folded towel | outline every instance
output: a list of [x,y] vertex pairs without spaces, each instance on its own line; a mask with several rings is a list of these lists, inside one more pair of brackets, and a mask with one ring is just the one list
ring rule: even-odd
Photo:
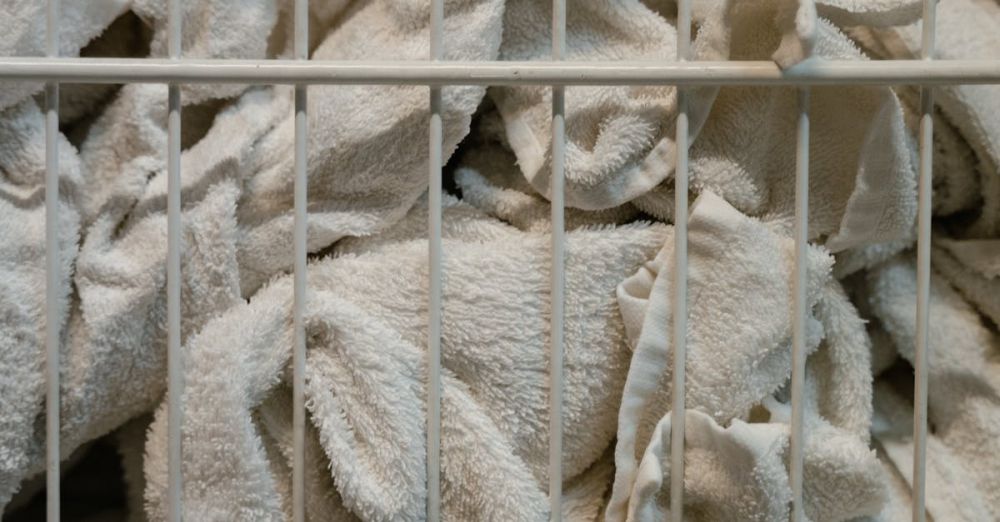
[[[87,43],[99,35],[120,15],[125,12],[132,0],[96,0],[98,1],[68,2],[60,7],[58,24],[59,32],[59,52],[61,56],[76,56]],[[4,20],[3,29],[0,33],[0,56],[13,57],[45,56],[46,47],[46,3],[33,0],[5,0],[3,7]],[[36,82],[6,82],[0,92],[0,110],[10,107],[41,91],[44,84]]]
[[[932,434],[946,448],[950,456],[942,456],[943,465],[953,470],[943,483],[954,492],[960,492],[962,508],[935,507],[929,500],[928,507],[935,520],[991,520],[1000,518],[1000,493],[995,486],[1000,480],[1000,473],[993,459],[1000,451],[1000,366],[997,361],[1000,337],[984,326],[979,315],[940,275],[932,272],[931,279],[928,371],[929,375],[929,420]],[[915,342],[916,273],[912,253],[894,259],[867,274],[866,298],[872,312],[892,338],[899,353],[908,360],[913,361]],[[898,464],[905,477],[911,461],[907,456],[907,462]],[[931,445],[927,454],[933,455],[936,449]]]
[[[700,410],[722,425],[749,414],[752,407],[785,383],[791,372],[791,323],[790,316],[791,304],[791,277],[794,264],[794,242],[759,222],[742,214],[716,195],[706,191],[692,206],[689,227],[688,296],[689,310],[686,402],[689,408]],[[673,242],[669,239],[655,258],[619,286],[618,299],[625,326],[634,351],[618,420],[615,487],[608,513],[608,520],[624,520],[627,501],[635,479],[636,459],[643,454],[655,425],[670,408],[671,386],[670,347],[672,343],[670,328],[673,279]],[[808,254],[810,308],[816,303],[827,280],[832,259],[821,248],[811,247]],[[814,318],[809,318],[808,350],[814,350],[822,337],[820,323]]]
[[[548,235],[520,232],[449,198],[444,219],[445,261],[443,353],[443,496],[445,517],[451,520],[534,520],[546,517],[548,335]],[[315,499],[335,509],[338,502],[365,520],[415,520],[424,518],[424,355],[426,320],[426,276],[425,208],[418,208],[385,235],[338,242],[338,256],[313,263],[309,269],[309,302],[306,307],[308,354],[306,377],[308,413],[328,462],[310,458],[319,471],[331,475],[339,496]],[[282,380],[287,380],[292,335],[290,319],[291,279],[283,276],[263,288],[246,304],[238,304],[213,320],[185,345],[188,371],[184,402],[185,508],[201,517],[281,519],[283,494],[260,433],[259,407]],[[571,231],[568,236],[568,272],[564,468],[568,482],[587,472],[609,447],[628,360],[624,331],[610,288],[664,243],[665,227],[638,224],[616,228]],[[152,519],[162,519],[166,462],[165,409],[160,408],[147,445],[147,501]],[[602,497],[603,487],[588,497]]]
[[[29,99],[0,112],[0,245],[0,359],[0,443],[0,513],[17,490],[29,467],[35,465],[43,455],[44,436],[37,433],[44,430],[44,423],[35,423],[38,416],[43,415],[46,306],[45,127],[43,114],[34,100]],[[60,328],[65,325],[71,298],[71,278],[78,247],[80,216],[73,203],[74,195],[80,185],[80,160],[74,147],[61,134],[58,138],[60,192],[58,233],[59,237],[60,273],[57,308]]]

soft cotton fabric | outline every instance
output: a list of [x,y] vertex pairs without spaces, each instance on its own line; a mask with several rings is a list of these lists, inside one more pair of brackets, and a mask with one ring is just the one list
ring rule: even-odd
[[[82,48],[98,35],[129,7],[130,0],[95,0],[91,1],[67,2],[60,7],[58,20],[60,56],[77,56]],[[11,57],[30,57],[44,56],[46,52],[46,3],[33,0],[5,0],[3,6],[3,29],[0,33],[0,56]],[[0,92],[0,111],[23,101],[43,89],[43,84],[38,82],[5,82]]]
[[[308,249],[315,253],[345,236],[374,234],[400,220],[428,186],[429,96],[425,86],[339,86],[311,88],[309,98],[309,152],[308,171],[310,204]],[[292,267],[294,118],[290,108],[278,114],[283,118],[274,130],[263,136],[249,153],[244,167],[249,174],[239,206],[241,227],[240,248],[241,278],[245,292],[253,292],[275,274]],[[318,60],[425,60],[429,55],[429,5],[424,2],[379,1],[353,3],[343,17],[343,23],[333,28],[311,57]],[[457,0],[446,3],[445,60],[489,60],[498,56],[504,3],[498,0]],[[443,153],[448,157],[470,129],[471,117],[485,94],[483,87],[463,86],[443,89]]]
[[[443,356],[443,509],[448,520],[540,519],[546,516],[547,425],[547,380],[548,236],[521,232],[486,217],[464,204],[450,203],[446,209]],[[389,235],[345,243],[337,256],[311,264],[309,272],[307,391],[309,412],[343,506],[365,520],[415,520],[424,517],[424,358],[427,261],[423,209],[418,209]],[[211,322],[185,346],[189,374],[185,391],[186,509],[210,518],[222,515],[262,520],[281,519],[283,499],[254,413],[289,372],[291,280],[287,276],[268,285],[247,303],[235,306]],[[568,244],[567,346],[564,469],[568,481],[579,476],[598,461],[614,437],[614,422],[629,355],[611,286],[655,251],[665,238],[664,226],[633,225],[619,228],[569,232]],[[165,477],[165,416],[161,407],[147,446],[147,500],[153,520],[162,518]],[[230,442],[220,448],[214,441],[223,436]],[[320,501],[336,506],[336,497]]]
[[[928,373],[929,377],[929,420],[933,437],[929,443],[929,491],[934,491],[937,482],[942,490],[928,497],[928,510],[935,520],[987,520],[1000,517],[1000,495],[995,486],[1000,479],[993,458],[1000,449],[1000,386],[996,355],[1000,349],[1000,341],[995,332],[984,326],[978,313],[937,273],[931,273]],[[914,354],[916,325],[916,271],[913,256],[899,256],[866,275],[866,298],[873,314],[889,334],[900,355],[912,362]],[[912,448],[906,456],[906,441],[891,431],[878,434],[895,464],[905,475],[912,460]],[[883,409],[883,415],[902,416],[913,407],[901,404],[889,410]]]
[[[790,274],[794,266],[793,242],[755,219],[745,216],[713,193],[705,193],[692,205],[688,241],[688,304],[689,311],[686,402],[689,408],[702,411],[722,424],[748,414],[753,406],[782,386],[791,371],[791,326],[789,315],[773,312],[791,309]],[[618,293],[619,304],[634,351],[618,420],[615,489],[608,510],[608,520],[624,519],[627,499],[635,481],[636,461],[643,452],[656,424],[670,408],[671,388],[671,318],[674,264],[672,240],[666,242],[657,257],[620,285]],[[818,248],[809,250],[809,307],[816,303],[820,290],[829,277],[830,257]],[[821,337],[819,322],[810,319],[808,350],[815,349]]]
[[[46,240],[44,115],[35,102],[29,99],[0,113],[0,245],[0,359],[0,512],[38,461],[44,439],[36,439],[36,418],[43,413],[46,298]],[[59,269],[56,309],[60,327],[65,326],[73,292],[71,284],[80,231],[80,217],[71,200],[80,183],[80,160],[71,144],[60,134],[57,138],[60,149],[59,164],[60,199],[58,203],[59,221],[57,225]]]

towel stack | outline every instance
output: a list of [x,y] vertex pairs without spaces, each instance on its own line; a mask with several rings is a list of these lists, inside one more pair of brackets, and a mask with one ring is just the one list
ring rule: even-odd
[[[316,86],[309,95],[306,498],[309,520],[421,520],[425,518],[428,124],[427,88],[415,86]],[[291,329],[294,121],[289,87],[183,86],[182,277],[184,508],[188,520],[288,520],[291,516]],[[674,207],[676,89],[666,87],[567,87],[566,265],[563,517],[573,521],[661,520],[669,516]],[[442,360],[442,511],[447,520],[547,520],[550,213],[551,91],[533,86],[443,88],[445,168]],[[806,386],[805,511],[811,521],[906,520],[912,456],[910,374],[915,334],[916,94],[911,88],[829,86],[812,89]],[[791,495],[787,465],[789,448],[795,139],[794,88],[752,87],[691,88],[687,400],[685,501],[686,520],[787,520]],[[117,520],[166,519],[166,87],[137,84],[118,87],[63,85],[60,146],[61,412],[64,468],[70,468],[97,438],[118,444],[127,492]],[[939,88],[935,149],[928,511],[935,520],[999,520],[1000,388],[1000,86]],[[38,83],[17,83],[0,93],[0,508],[11,517],[26,516],[44,466],[44,125]],[[911,59],[919,50],[918,0],[720,0],[695,3],[692,55],[696,60],[772,60],[787,68],[810,56],[829,60]],[[310,1],[311,58],[328,60],[425,60],[429,51],[429,7],[423,0]],[[648,0],[569,0],[566,60],[673,60],[677,52],[673,4]],[[545,60],[550,56],[550,6],[537,0],[446,0],[444,49],[447,60]],[[291,56],[291,0],[184,1],[185,57],[262,59]],[[159,0],[68,2],[62,11],[63,56],[163,56],[167,13]],[[1000,10],[993,0],[951,0],[938,8],[940,58],[999,58]],[[0,25],[0,55],[39,55],[42,49],[40,3],[15,0]]]

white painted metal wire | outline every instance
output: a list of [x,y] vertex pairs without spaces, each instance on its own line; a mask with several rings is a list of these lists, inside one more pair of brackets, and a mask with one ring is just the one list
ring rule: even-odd
[[[444,0],[431,0],[431,40],[429,62],[308,62],[308,0],[294,1],[294,60],[250,61],[185,60],[181,56],[181,0],[168,0],[168,58],[164,60],[57,58],[59,0],[47,0],[46,58],[0,58],[0,80],[37,80],[46,81],[46,358],[47,516],[50,521],[59,520],[59,410],[58,241],[58,102],[60,82],[108,83],[155,82],[168,83],[168,246],[167,269],[168,325],[168,519],[181,521],[183,449],[181,445],[183,370],[181,358],[180,277],[181,202],[180,197],[180,84],[189,83],[295,84],[295,168],[293,405],[294,409],[293,520],[304,521],[304,395],[305,348],[303,310],[306,305],[307,87],[313,84],[421,84],[430,86],[429,297],[427,408],[427,519],[440,520],[442,255],[442,86],[453,84],[539,84],[552,86],[552,215],[550,415],[550,447],[549,488],[552,521],[561,520],[562,469],[563,316],[565,303],[564,223],[565,85],[678,85],[675,238],[675,265],[673,412],[684,412],[687,306],[688,123],[686,86],[747,84],[799,86],[796,185],[792,401],[790,477],[793,494],[793,520],[803,520],[803,422],[805,365],[806,269],[810,85],[889,84],[922,84],[919,147],[918,287],[914,417],[913,518],[919,522],[925,519],[927,413],[932,141],[933,84],[1000,83],[1000,60],[933,62],[936,0],[925,0],[921,61],[841,62],[808,61],[782,72],[771,62],[689,62],[691,0],[679,0],[677,62],[667,63],[563,63],[566,43],[566,0],[553,0],[552,62],[443,62]],[[673,417],[671,436],[671,511],[674,522],[683,519],[684,414]]]

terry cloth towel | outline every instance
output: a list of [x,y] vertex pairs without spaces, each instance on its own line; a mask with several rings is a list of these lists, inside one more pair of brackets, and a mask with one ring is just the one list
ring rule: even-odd
[[[996,356],[1000,351],[1000,336],[983,325],[980,315],[935,271],[931,275],[928,373],[929,377],[929,421],[933,438],[928,450],[930,471],[941,474],[942,489],[961,492],[961,501],[936,503],[933,499],[949,495],[943,491],[928,497],[928,510],[935,520],[995,520],[1000,518],[1000,472],[994,462],[995,455],[1000,454],[1000,365]],[[896,348],[903,357],[912,362],[915,343],[916,276],[912,252],[892,260],[866,275],[866,296],[873,314],[892,338]],[[908,477],[913,455],[894,454],[891,438],[877,434],[903,475]],[[936,439],[946,451],[935,452]]]
[[[791,355],[790,346],[791,328],[790,315],[779,312],[790,309],[790,287],[794,261],[792,240],[772,231],[767,225],[744,215],[710,192],[704,192],[692,206],[689,228],[689,322],[686,396],[689,407],[703,411],[723,425],[735,418],[744,418],[755,404],[781,387],[790,375]],[[609,520],[624,520],[628,498],[635,479],[636,460],[642,455],[655,425],[670,408],[670,309],[673,281],[673,240],[668,240],[655,258],[618,287],[619,305],[634,353],[619,415],[615,487],[608,513]],[[809,251],[809,306],[815,305],[828,278],[832,258],[814,246]],[[808,347],[812,350],[818,345],[822,327],[814,317],[810,321]]]
[[[709,416],[694,410],[686,411],[685,448],[685,520],[706,522],[723,520],[774,521],[789,519],[791,492],[786,465],[789,450],[788,431],[790,407],[770,399],[765,403],[772,422],[748,423],[736,419],[726,428],[721,427]],[[805,508],[808,521],[851,520],[879,513],[886,496],[881,465],[863,441],[813,415],[806,422],[807,435],[804,450]],[[629,500],[627,521],[646,522],[665,520],[670,517],[670,413],[657,424],[638,469],[636,483]]]
[[[618,206],[650,190],[663,180],[673,169],[674,144],[675,90],[667,87],[570,87],[566,89],[566,204],[570,207],[593,210]],[[572,61],[601,61],[632,60],[658,62],[675,60],[676,30],[638,0],[574,0],[567,3],[567,34],[566,59]],[[551,91],[547,86],[491,87],[490,94],[503,118],[507,137],[523,175],[540,194],[548,196],[551,170]],[[508,0],[500,56],[502,60],[551,60],[551,9],[549,4],[535,0]],[[695,90],[691,105],[691,130],[695,134],[710,104],[712,90]]]
[[[913,392],[898,389],[899,383],[880,379],[875,385],[875,413],[872,431],[875,444],[882,449],[881,457],[889,473],[901,483],[901,501],[891,502],[883,513],[884,518],[890,520],[911,520],[912,473],[914,446],[912,435],[913,425],[913,402],[907,396]],[[931,431],[927,439],[925,504],[928,517],[934,520],[967,521],[993,520],[981,494],[976,489],[967,489],[968,477],[959,457],[937,436]],[[912,389],[912,384],[908,382],[904,386]]]
[[[424,396],[427,274],[425,210],[421,204],[397,226],[370,238],[352,238],[338,244],[337,255],[311,264],[308,275],[310,293],[306,313],[308,352],[306,371],[308,413],[325,458],[308,459],[332,479],[338,497],[315,496],[310,502],[338,503],[365,520],[419,520],[425,516]],[[449,198],[445,212],[443,367],[443,497],[446,520],[539,520],[547,517],[545,490],[548,445],[547,334],[549,239],[546,234],[523,233]],[[281,519],[283,497],[261,434],[261,406],[281,382],[290,379],[291,313],[291,277],[272,281],[245,304],[239,304],[213,320],[185,345],[188,376],[184,399],[185,507],[202,518]],[[569,483],[599,461],[615,435],[615,419],[629,359],[623,327],[611,288],[652,254],[667,236],[663,225],[636,224],[622,227],[578,230],[567,234],[568,269],[564,469]],[[163,518],[166,459],[165,411],[161,406],[147,443],[147,503],[152,520]],[[599,503],[604,488],[594,488],[589,507]],[[229,443],[221,447],[212,441],[224,436]]]
[[954,240],[937,234],[933,239],[932,262],[936,270],[970,302],[982,314],[989,318],[996,325],[1000,325],[1000,239],[988,240]]
[[[92,0],[64,2],[59,12],[59,52],[61,56],[77,56],[85,45],[100,34],[120,15],[127,10],[130,0]],[[44,56],[46,49],[46,3],[35,0],[4,0],[2,8],[3,18],[3,30],[0,34],[0,56],[17,57]],[[6,109],[43,90],[43,84],[36,82],[6,82],[0,90],[0,110]]]
[[[103,197],[105,201],[89,225],[71,273],[75,294],[70,304],[61,355],[62,375],[61,412],[63,449],[67,454],[83,443],[105,434],[136,415],[153,410],[165,391],[165,343],[166,175],[149,142],[163,139],[154,108],[94,132],[96,142],[128,138],[143,146],[123,145],[135,155],[119,157],[110,151],[84,147],[83,159],[110,165],[123,162],[122,178]],[[182,281],[182,334],[190,335],[212,316],[234,304],[240,295],[236,259],[237,224],[235,207],[238,196],[237,159],[253,135],[254,125],[265,125],[270,91],[252,90],[218,116],[209,134],[182,155],[183,184]],[[43,469],[44,447],[44,423],[27,422],[28,431],[17,435],[14,455],[25,463],[10,479],[15,483]],[[41,169],[42,145],[41,116],[38,112],[38,129],[25,148],[38,155],[35,169]],[[43,391],[24,396],[41,407]],[[87,185],[74,192],[86,195]],[[130,114],[125,105],[118,114]],[[38,354],[37,345],[25,344]],[[67,143],[61,151],[74,151]],[[40,217],[31,222],[45,223]]]
[[[27,468],[33,464],[33,449],[41,449],[44,438],[36,439],[36,427],[44,427],[44,423],[36,424],[37,417],[43,413],[46,305],[45,131],[44,116],[34,100],[28,99],[0,113],[0,246],[0,345],[0,513],[17,490]],[[80,184],[80,161],[74,147],[60,134],[59,139],[60,192],[58,233],[59,237],[60,275],[58,295],[59,325],[64,326],[70,304],[71,280],[79,235],[79,215],[73,203],[74,195]]]
[[[810,240],[821,241],[833,252],[860,245],[895,239],[910,232],[916,213],[915,175],[899,102],[888,87],[839,87],[831,88],[817,87],[811,90],[810,189]],[[727,87],[719,89],[710,113],[690,149],[691,186],[696,192],[713,191],[742,212],[791,231],[794,223],[794,173],[796,115],[795,88]],[[702,50],[699,59],[730,60],[774,59],[781,65],[794,64],[810,46],[818,59],[866,60],[846,36],[824,18],[809,19],[808,2],[751,2],[730,0],[704,22],[696,39]],[[641,208],[656,208],[668,195],[665,184],[633,202]]]
[[[278,20],[277,0],[200,0],[181,2],[182,16],[181,52],[185,58],[252,59],[263,59],[268,57],[270,36]],[[167,57],[168,32],[167,3],[160,0],[132,0],[132,11],[153,28],[153,35],[150,44],[150,56]],[[233,97],[247,88],[243,84],[183,84],[181,88],[181,98],[184,105],[200,103],[212,99]]]
[[[935,102],[947,119],[974,153],[978,164],[977,170],[983,204],[977,221],[964,232],[966,238],[987,238],[1000,237],[1000,110],[1000,87],[992,85],[962,85],[958,86],[943,86],[935,91]],[[950,0],[937,6],[936,58],[944,60],[969,59],[995,59],[1000,45],[1000,5],[991,0]],[[913,24],[908,26],[875,30],[860,28],[855,31],[855,36],[874,52],[885,58],[908,59],[919,55],[921,40],[921,24]],[[965,179],[969,171],[955,169],[943,173]]]
[[[106,434],[137,415],[153,410],[165,392],[166,352],[165,254],[166,216],[162,209],[116,231],[117,222],[104,215],[91,227],[77,257],[73,282],[76,292],[70,308],[61,355],[61,439],[63,451],[68,454],[83,443]],[[185,203],[182,260],[182,330],[186,335],[198,330],[205,320],[234,304],[239,298],[235,256],[235,211],[236,189],[232,180],[223,180],[211,186],[200,199],[189,197]],[[44,421],[26,421],[27,433],[17,433],[17,439],[3,447],[17,449],[13,454],[23,465],[2,477],[14,483],[44,470]],[[40,389],[30,394],[20,387],[18,393],[40,407],[45,393]],[[37,371],[41,371],[41,354],[34,343],[23,343],[35,352]]]
[[[463,200],[487,214],[510,224],[523,231],[542,232],[551,231],[551,205],[522,175],[517,165],[516,158],[505,141],[502,120],[497,112],[491,111],[481,116],[468,145],[463,144],[464,151],[458,159],[454,179]],[[565,209],[565,229],[608,224],[622,224],[634,221],[639,218],[639,211],[627,203],[620,206],[602,210],[590,211],[569,207]]]
[[[311,88],[309,99],[309,250],[316,253],[344,236],[374,234],[402,218],[427,187],[429,99],[425,86],[341,86]],[[247,296],[276,273],[292,267],[294,117],[290,109],[280,113],[285,120],[255,144],[244,166],[249,174],[239,206],[241,230],[240,245],[241,281]],[[426,60],[429,53],[429,7],[428,2],[379,0],[352,4],[313,55],[314,60]],[[499,49],[504,5],[501,0],[450,0],[445,4],[444,44],[446,60],[495,60]],[[486,92],[479,86],[457,86],[443,89],[444,154],[446,159],[469,130],[472,116]]]

